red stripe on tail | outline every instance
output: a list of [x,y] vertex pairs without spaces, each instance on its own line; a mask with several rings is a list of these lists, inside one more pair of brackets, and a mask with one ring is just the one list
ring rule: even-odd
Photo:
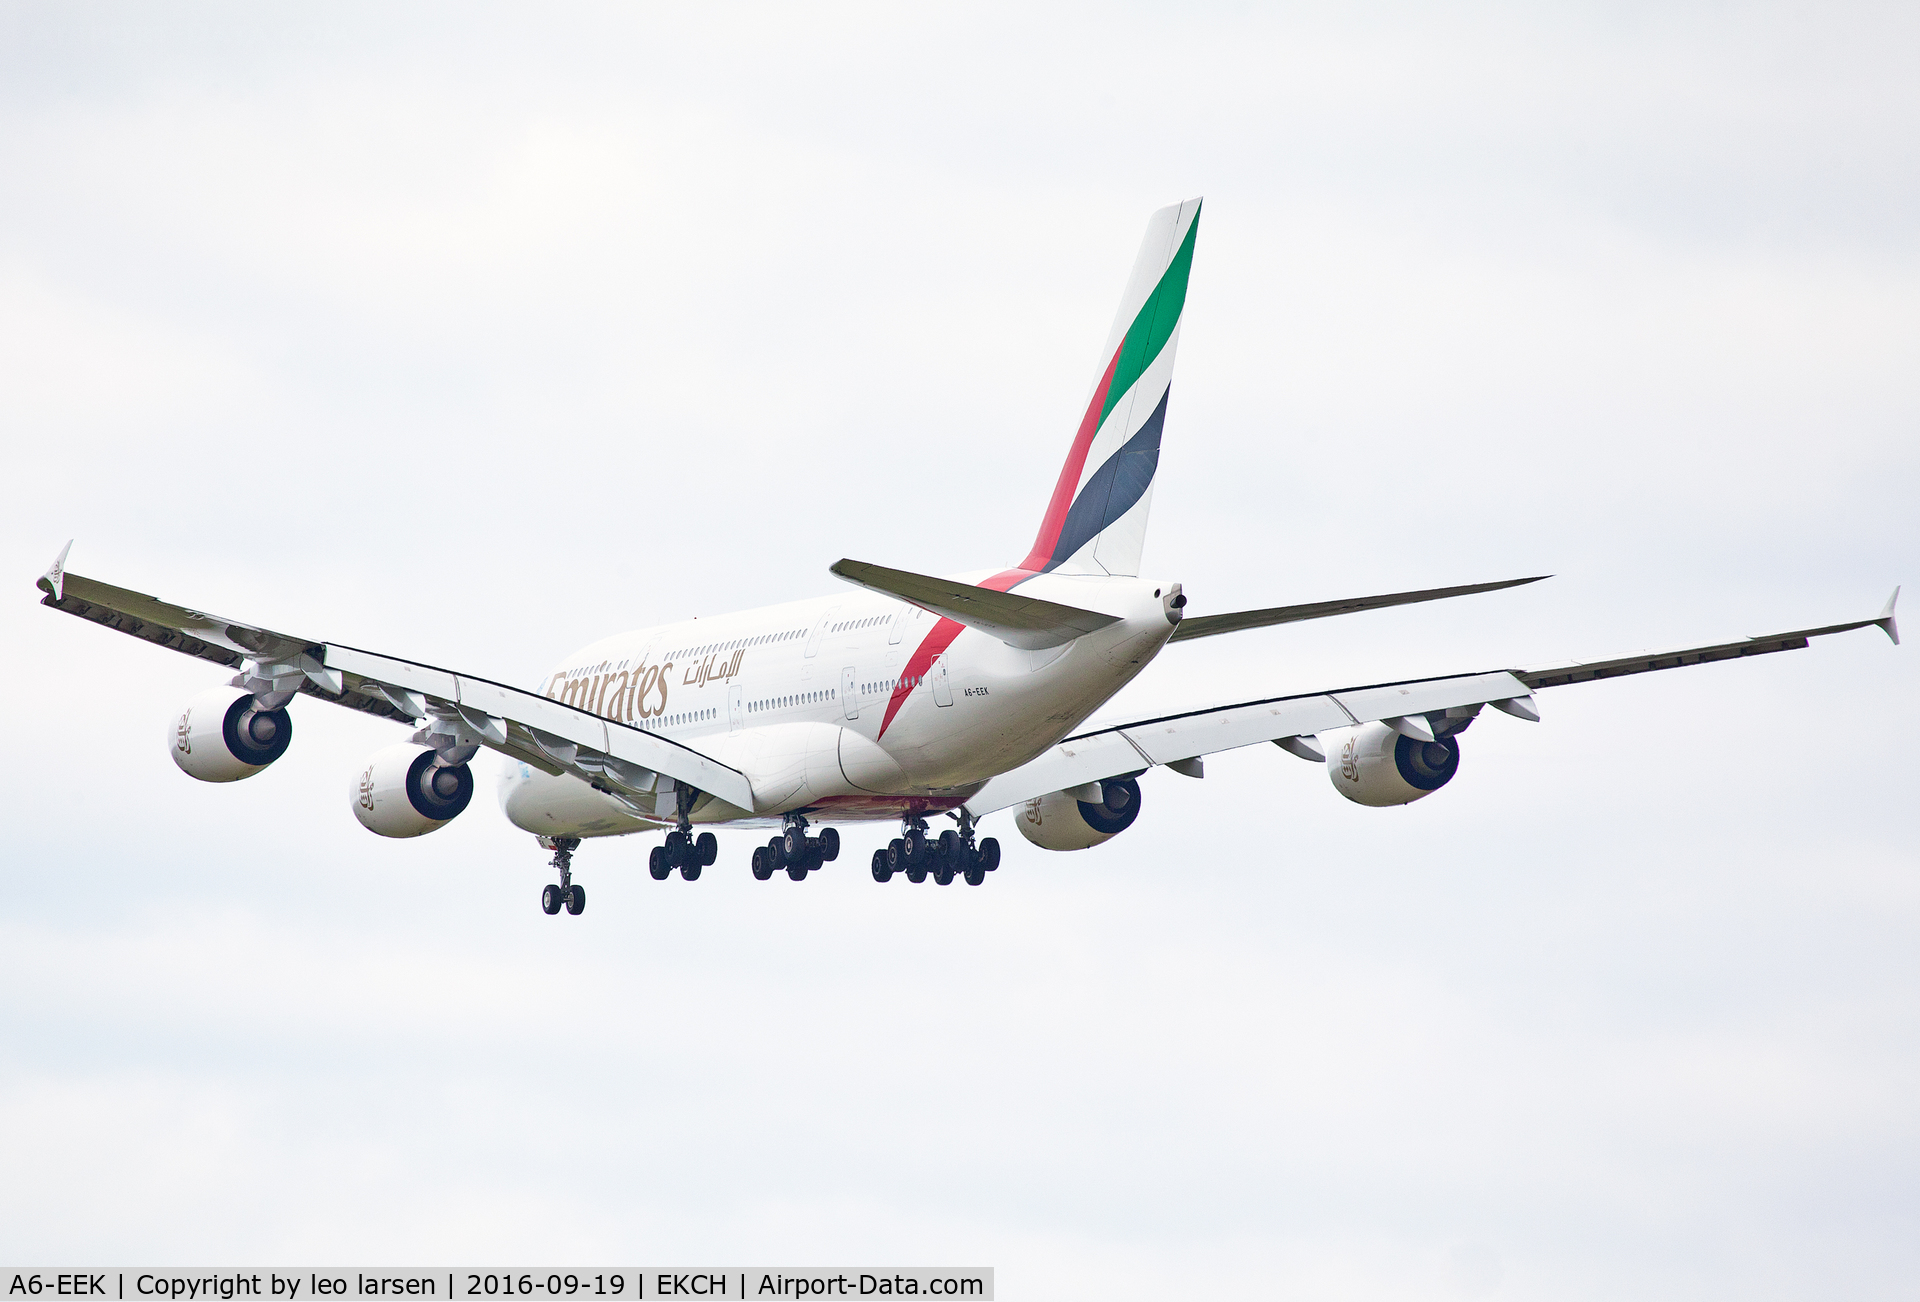
[[1096,388],[1062,469],[1031,553],[1022,564],[1023,570],[1041,572],[1049,564],[1080,480],[1091,444],[1100,424],[1100,418],[1125,343],[1123,339]]

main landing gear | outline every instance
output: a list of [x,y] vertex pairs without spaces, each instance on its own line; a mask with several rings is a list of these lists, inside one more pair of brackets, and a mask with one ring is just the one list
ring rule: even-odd
[[770,839],[766,846],[754,849],[751,861],[752,874],[758,880],[769,880],[777,870],[784,868],[791,880],[800,881],[823,864],[837,859],[840,847],[839,835],[836,829],[827,826],[817,837],[807,835],[808,820],[797,814],[786,815],[784,834]]
[[958,874],[970,885],[982,885],[988,872],[996,871],[1000,861],[1000,844],[992,837],[975,842],[973,817],[963,808],[953,815],[960,822],[959,830],[945,830],[936,838],[929,838],[925,819],[914,813],[903,818],[903,835],[874,853],[871,872],[876,882],[888,882],[896,872],[904,873],[910,882],[923,883],[930,874],[938,885],[949,885]]
[[580,844],[579,838],[567,837],[556,838],[542,836],[537,839],[542,847],[553,850],[551,865],[560,875],[559,884],[547,884],[542,891],[542,910],[549,915],[557,915],[563,906],[570,915],[579,916],[584,910],[586,899],[584,888],[571,882],[571,856]]
[[690,809],[696,793],[681,785],[676,791],[678,819],[675,831],[668,833],[663,844],[652,849],[649,856],[649,874],[655,880],[667,880],[677,868],[685,881],[698,880],[704,867],[713,864],[717,857],[717,839],[712,832],[703,832],[696,839],[691,832]]

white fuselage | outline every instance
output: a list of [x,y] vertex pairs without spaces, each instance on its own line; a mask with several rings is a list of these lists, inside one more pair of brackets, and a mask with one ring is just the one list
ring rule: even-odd
[[[653,731],[742,771],[753,789],[753,809],[704,796],[691,813],[693,823],[771,823],[794,811],[820,821],[888,820],[956,807],[988,779],[1031,760],[1071,731],[1151,662],[1177,627],[1176,586],[1146,579],[1044,575],[1021,579],[1018,594],[1116,616],[1120,622],[1047,651],[1022,650],[893,598],[862,590],[619,634],[588,646],[566,659],[542,685],[542,692],[618,723]],[[577,779],[510,763],[501,781],[501,805],[513,824],[549,837],[614,835],[660,827],[671,815],[650,817]],[[992,572],[954,577],[978,583]]]

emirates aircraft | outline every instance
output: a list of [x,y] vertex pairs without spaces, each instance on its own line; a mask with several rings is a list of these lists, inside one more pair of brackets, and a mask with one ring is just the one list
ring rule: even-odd
[[1405,805],[1438,791],[1457,775],[1463,733],[1484,709],[1537,722],[1536,692],[1554,686],[1805,647],[1809,638],[1877,625],[1898,643],[1893,596],[1876,618],[1655,653],[1308,691],[1278,682],[1248,682],[1238,700],[1083,730],[1082,725],[1172,642],[1513,587],[1535,577],[1231,613],[1189,615],[1181,583],[1143,573],[1142,556],[1201,205],[1196,198],[1152,215],[1091,391],[1030,551],[1013,567],[937,578],[842,558],[828,569],[848,586],[829,596],[619,633],[574,652],[532,689],[211,615],[65,572],[66,551],[38,582],[46,605],[236,671],[186,704],[173,719],[167,741],[176,765],[199,781],[231,782],[257,774],[285,753],[293,736],[288,705],[300,695],[408,724],[411,736],[370,756],[350,781],[351,810],[368,831],[414,838],[443,827],[467,808],[476,786],[469,764],[483,748],[503,755],[498,794],[507,818],[550,851],[558,879],[542,891],[545,913],[585,909],[571,862],[583,839],[666,830],[649,854],[652,877],[695,880],[717,857],[715,825],[773,831],[750,855],[754,877],[802,879],[839,855],[838,823],[897,822],[900,833],[871,857],[873,879],[981,883],[1001,862],[998,842],[976,835],[982,819],[1007,809],[1025,839],[1049,851],[1085,850],[1127,830],[1141,813],[1141,776],[1158,767],[1198,778],[1206,754],[1265,742],[1324,768],[1336,792],[1363,807]]

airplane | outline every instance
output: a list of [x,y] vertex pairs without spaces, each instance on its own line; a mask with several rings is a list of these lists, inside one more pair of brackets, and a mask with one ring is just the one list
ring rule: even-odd
[[873,879],[980,885],[1001,863],[998,841],[976,834],[982,819],[1008,809],[1025,840],[1051,852],[1093,848],[1130,828],[1141,812],[1140,777],[1155,767],[1199,777],[1205,755],[1266,742],[1324,768],[1336,792],[1361,806],[1398,806],[1426,798],[1457,776],[1462,734],[1486,708],[1537,723],[1536,692],[1550,687],[1807,647],[1810,638],[1877,626],[1898,645],[1895,591],[1876,618],[1659,652],[1301,692],[1250,682],[1238,701],[1080,729],[1171,642],[1517,587],[1546,575],[1228,613],[1189,615],[1182,583],[1142,575],[1142,555],[1201,208],[1196,198],[1152,214],[1079,423],[1027,556],[1012,567],[936,577],[843,558],[828,569],[849,587],[833,595],[619,633],[573,652],[533,689],[207,614],[65,571],[70,544],[37,583],[44,605],[237,671],[187,703],[171,721],[169,751],[182,771],[207,783],[252,777],[284,755],[293,737],[288,703],[307,696],[412,726],[412,735],[369,756],[349,787],[353,814],[371,833],[403,839],[439,830],[467,809],[476,785],[470,762],[484,749],[505,757],[497,794],[508,821],[537,838],[559,880],[542,888],[542,911],[580,915],[586,900],[571,863],[583,840],[667,829],[648,857],[651,877],[696,880],[718,855],[715,826],[773,831],[749,858],[753,877],[803,879],[840,854],[839,824],[897,822],[900,832],[871,857]]

